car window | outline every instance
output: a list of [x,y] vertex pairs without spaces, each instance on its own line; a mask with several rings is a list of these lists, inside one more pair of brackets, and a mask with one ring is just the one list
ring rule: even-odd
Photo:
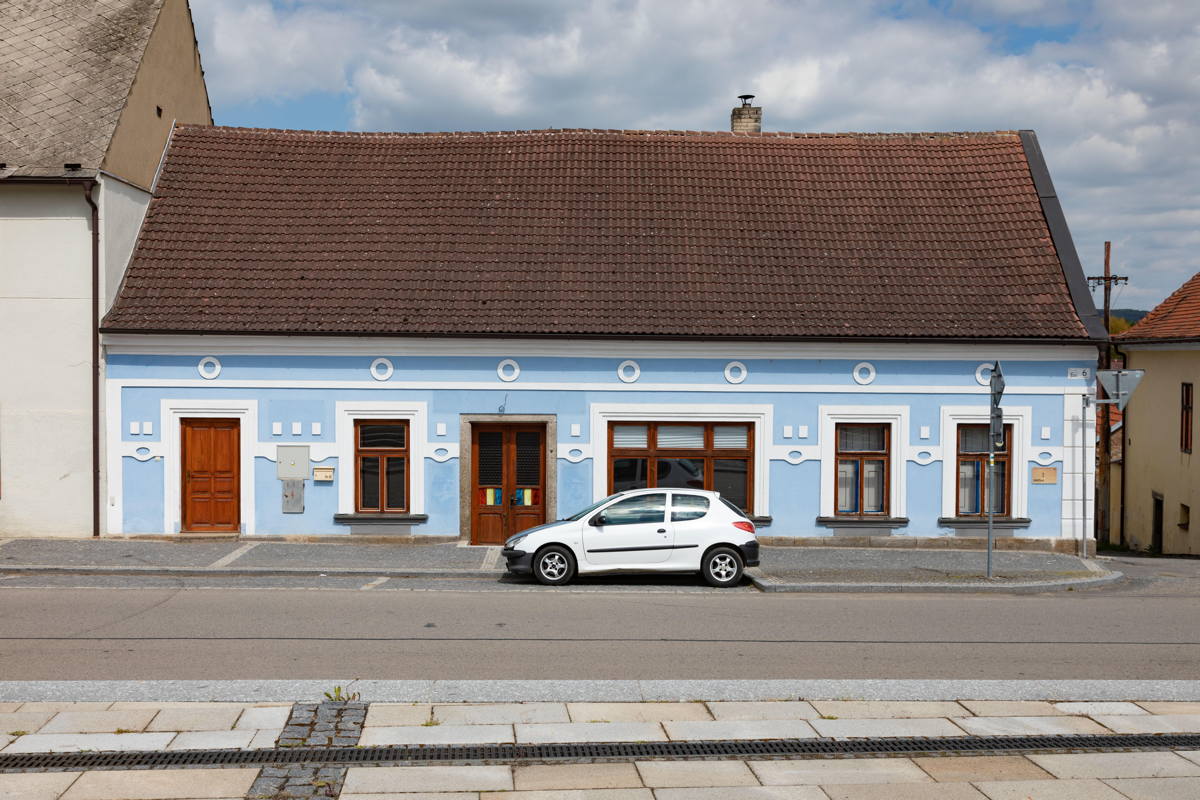
[[660,523],[664,521],[666,502],[666,497],[664,493],[635,496],[618,502],[601,512],[605,519],[605,525],[622,525],[642,523]]
[[597,508],[612,500],[615,495],[611,495],[592,504],[575,514],[565,518],[564,521],[577,521],[582,519]]
[[709,507],[709,500],[704,496],[685,494],[673,494],[671,520],[676,522],[700,519],[707,514]]
[[721,497],[721,502],[738,516],[744,519],[749,519],[746,513],[741,509],[723,497]]

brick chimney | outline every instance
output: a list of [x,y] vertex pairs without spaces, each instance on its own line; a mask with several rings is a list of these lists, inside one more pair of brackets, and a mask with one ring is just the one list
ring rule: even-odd
[[747,94],[738,96],[742,102],[741,106],[732,109],[731,116],[731,131],[736,132],[761,132],[762,108],[750,105],[755,96]]

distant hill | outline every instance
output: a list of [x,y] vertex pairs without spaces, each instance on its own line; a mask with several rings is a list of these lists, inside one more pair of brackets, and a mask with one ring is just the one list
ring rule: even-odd
[[1132,325],[1138,322],[1149,313],[1147,310],[1127,309],[1110,309],[1111,316],[1123,318]]

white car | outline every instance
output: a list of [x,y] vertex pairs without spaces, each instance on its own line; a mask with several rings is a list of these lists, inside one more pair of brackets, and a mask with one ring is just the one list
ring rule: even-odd
[[720,497],[716,492],[691,489],[650,488],[623,491],[606,498],[565,519],[525,530],[507,539],[502,553],[512,574],[533,575],[541,584],[564,585],[576,575],[632,571],[645,572],[700,572],[710,586],[725,587],[738,585],[745,567],[759,564],[759,548],[754,525],[738,507]]

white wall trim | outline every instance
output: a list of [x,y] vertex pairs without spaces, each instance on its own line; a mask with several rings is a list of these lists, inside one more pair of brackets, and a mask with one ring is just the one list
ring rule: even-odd
[[[1037,453],[1048,451],[1053,452],[1053,448],[1031,446],[1033,412],[1031,407],[1001,406],[1005,423],[1013,425],[1012,438],[1013,452],[1009,455],[1012,473],[1012,517],[1027,518],[1029,514],[1028,505],[1029,482],[1028,471],[1028,461],[1038,462]],[[990,416],[990,406],[943,406],[941,410],[940,434],[944,456],[943,462],[941,516],[947,519],[956,516],[957,478],[957,425],[962,424],[988,424]]]
[[[754,515],[769,516],[769,463],[772,453],[770,440],[773,430],[773,405],[750,405],[700,404],[684,406],[677,404],[642,404],[592,403],[589,408],[591,448],[593,467],[593,499],[598,500],[607,495],[608,423],[613,420],[662,421],[747,422],[754,423]],[[576,443],[572,448],[584,449]]]
[[160,404],[164,461],[164,533],[179,533],[181,529],[181,418],[196,418],[235,417],[239,419],[239,502],[242,531],[247,535],[255,534],[255,469],[254,458],[258,436],[258,404],[256,400],[238,399],[161,399]]
[[[938,394],[985,396],[989,394],[989,388],[970,384],[952,385],[891,385],[875,383],[867,386],[859,386],[849,379],[843,384],[727,384],[718,372],[714,374],[712,383],[643,383],[625,384],[615,379],[610,383],[545,382],[447,381],[403,380],[402,388],[406,390],[458,390],[551,391],[769,393]],[[338,380],[323,381],[298,379],[280,380],[259,380],[163,378],[135,378],[124,377],[107,379],[127,387],[222,387],[244,389],[275,389],[282,388],[398,390],[398,383]],[[1089,393],[1089,386],[1082,384],[1064,385],[1008,386],[1005,396],[1026,395],[1064,395]]]
[[[409,514],[425,514],[424,462],[426,457],[432,457],[428,442],[427,421],[427,403],[420,401],[393,401],[355,400],[357,401],[335,401],[336,452],[338,457],[338,514],[355,514],[354,441],[354,423],[356,419],[404,419],[409,421]],[[450,446],[446,443],[440,443],[435,447],[447,450],[447,456],[433,460],[445,461],[450,458]],[[457,456],[457,447],[452,455]]]
[[1095,361],[1097,351],[1095,345],[992,344],[856,342],[766,342],[603,340],[557,337],[553,339],[427,337],[423,338],[189,335],[135,334],[103,334],[104,343],[114,354],[203,355],[215,353],[252,355],[435,356],[454,355],[520,357],[557,356],[613,358],[617,359],[692,357],[715,359],[798,358],[843,359],[858,361],[899,360],[915,361],[958,360],[978,363],[982,349],[990,359],[1024,361]]
[[[891,425],[891,445],[889,457],[890,482],[889,517],[906,517],[906,475],[909,456],[909,406],[849,406],[821,405],[819,409],[821,474],[820,483],[820,512],[822,517],[833,517],[835,513],[836,445],[836,424],[840,422],[849,423],[886,423]],[[922,451],[931,449],[927,447],[917,447]]]

